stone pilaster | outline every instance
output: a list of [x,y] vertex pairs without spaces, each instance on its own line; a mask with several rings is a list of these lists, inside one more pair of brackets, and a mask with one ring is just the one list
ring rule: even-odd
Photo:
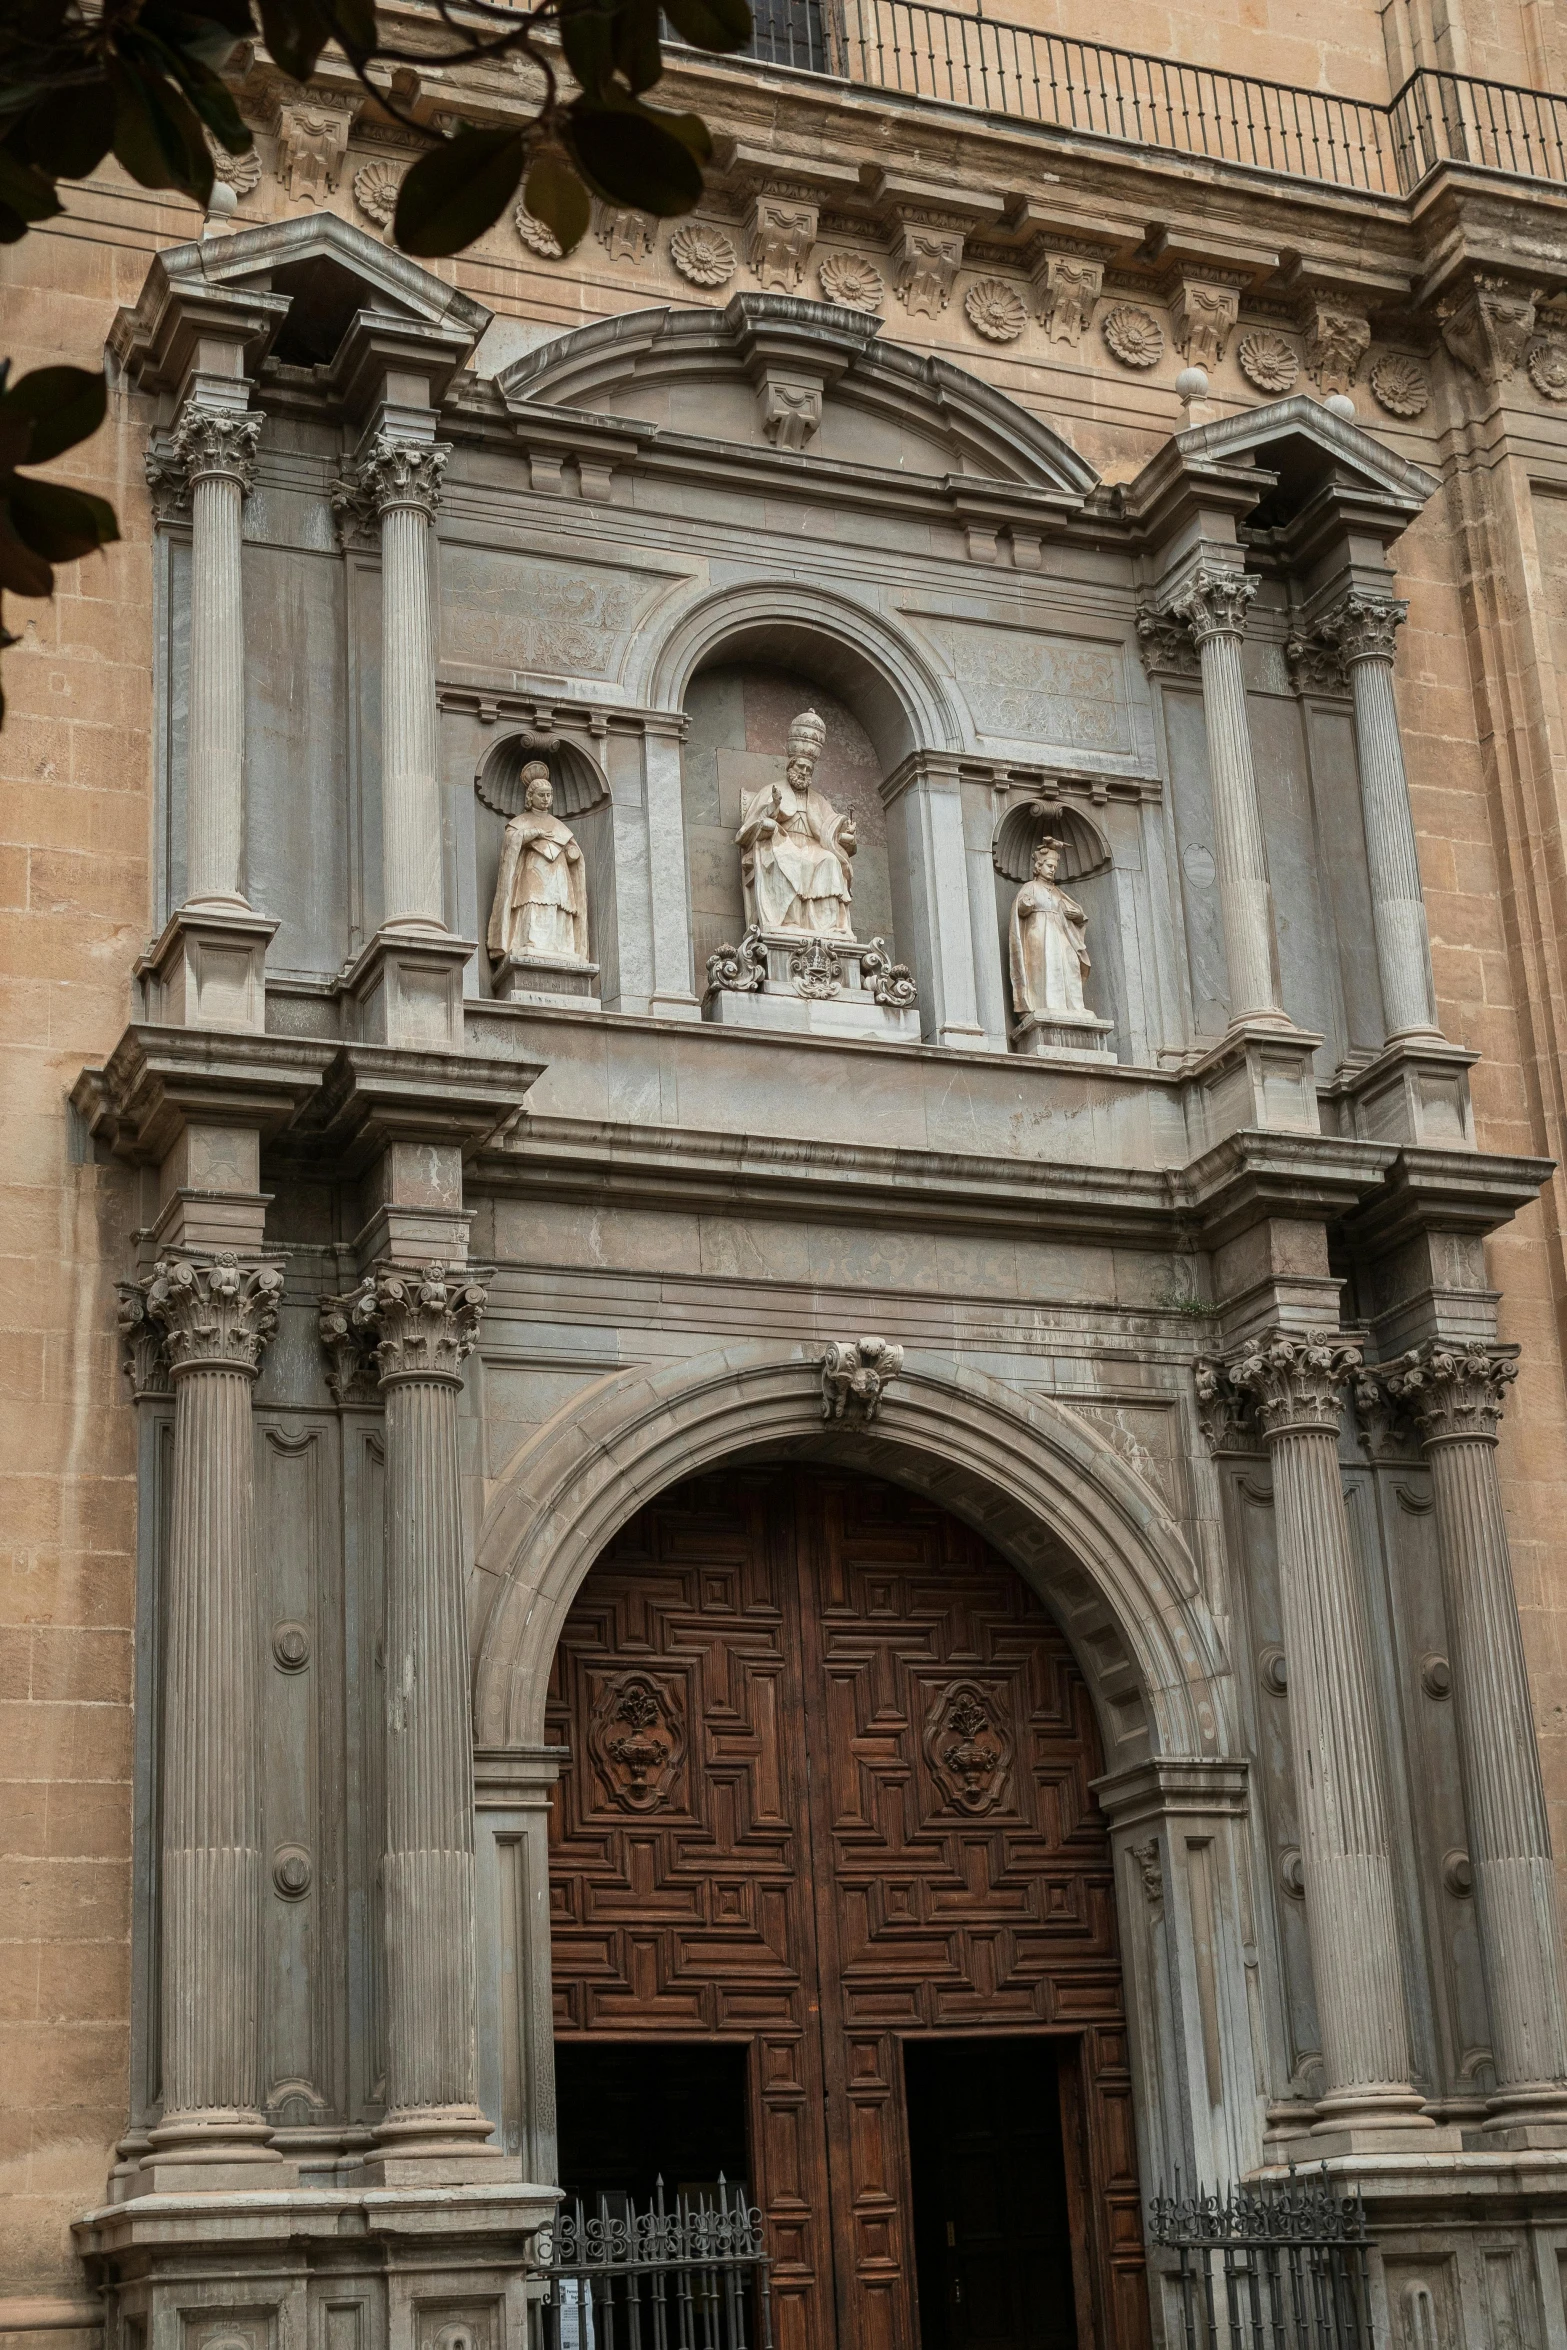
[[148,1329],[159,1330],[175,1403],[163,1697],[161,1925],[163,2115],[143,2165],[144,2192],[277,2183],[278,2163],[263,2116],[259,2037],[262,1874],[259,1627],[256,1596],[251,1392],[265,1344],[276,1326],[283,1277],[276,1267],[226,1256],[164,1258],[138,1288],[143,1314],[121,1316],[133,1349]]
[[1258,1020],[1284,1023],[1273,980],[1273,917],[1247,712],[1241,649],[1248,609],[1260,583],[1235,567],[1202,561],[1168,608],[1189,626],[1200,660],[1215,836],[1215,858],[1229,980],[1231,1027]]
[[1336,644],[1348,671],[1353,700],[1376,949],[1389,1040],[1438,1035],[1428,934],[1393,682],[1395,637],[1409,609],[1403,600],[1352,589],[1320,618],[1321,633]]
[[1359,1368],[1359,1350],[1336,1333],[1253,1341],[1222,1367],[1204,1366],[1204,1379],[1249,1399],[1272,1462],[1278,1542],[1281,1613],[1288,1667],[1288,1708],[1302,1836],[1307,1921],[1327,2090],[1318,2107],[1317,2132],[1346,2133],[1364,2147],[1365,2133],[1430,2128],[1412,2085],[1382,1765],[1370,1679],[1367,1611],[1352,1551],[1339,1467],[1338,1438],[1345,1384]]
[[1453,1672],[1461,1771],[1498,2087],[1486,2128],[1567,2143],[1567,2002],[1548,1824],[1496,1457],[1504,1390],[1517,1374],[1510,1352],[1483,1344],[1449,1345],[1437,1341],[1412,1351],[1378,1375],[1385,1392],[1413,1418],[1431,1470]]
[[386,2109],[376,2166],[388,2183],[492,2175],[497,2152],[485,2145],[491,2125],[476,2104],[474,1799],[457,1416],[462,1362],[474,1345],[487,1294],[481,1282],[433,1263],[420,1272],[383,1266],[367,1277],[345,1317],[373,1349],[385,1408],[386,1542],[385,1576],[386,1814],[382,1869],[386,1946]]

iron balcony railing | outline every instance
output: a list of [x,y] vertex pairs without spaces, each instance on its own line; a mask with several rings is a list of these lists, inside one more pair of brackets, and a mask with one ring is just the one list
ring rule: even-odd
[[1199,157],[1360,191],[1407,195],[1441,163],[1452,162],[1567,185],[1567,98],[1435,69],[1419,69],[1387,106],[1093,42],[926,0],[754,0],[756,28],[750,54],[758,60],[883,90],[1169,153]]
[[1150,2241],[1177,2255],[1176,2277],[1184,2350],[1373,2350],[1368,2267],[1370,2243],[1359,2193],[1337,2196],[1325,2173],[1319,2178],[1290,2178],[1287,2184],[1230,2189],[1229,2194],[1155,2198],[1150,2211]]
[[720,2177],[713,2192],[679,2196],[670,2208],[660,2178],[652,2204],[641,2211],[628,2196],[600,2197],[590,2218],[579,2199],[539,2236],[533,2282],[531,2350],[773,2350],[768,2257],[762,2213]]

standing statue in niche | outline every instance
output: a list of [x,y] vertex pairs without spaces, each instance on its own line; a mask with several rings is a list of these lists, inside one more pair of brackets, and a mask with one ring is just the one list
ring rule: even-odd
[[814,770],[825,739],[825,726],[818,714],[809,709],[795,718],[789,729],[785,779],[745,796],[737,841],[742,850],[742,874],[748,923],[766,932],[853,941],[851,861],[859,844],[852,815],[840,815],[813,783]]
[[547,764],[538,760],[529,762],[522,771],[523,808],[507,823],[487,939],[490,955],[504,962],[524,962],[537,959],[587,963],[589,951],[583,851],[569,827],[552,813],[552,788]]
[[1086,944],[1087,918],[1082,908],[1055,882],[1063,853],[1061,841],[1046,837],[1034,848],[1031,879],[1020,888],[1013,904],[1009,928],[1009,959],[1012,996],[1019,1021],[1082,1020],[1087,1013],[1083,988],[1084,976],[1091,966]]

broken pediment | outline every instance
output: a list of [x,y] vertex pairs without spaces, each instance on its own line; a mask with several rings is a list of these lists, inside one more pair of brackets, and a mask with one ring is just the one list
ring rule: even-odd
[[322,371],[325,388],[349,410],[367,403],[389,370],[416,374],[437,402],[489,323],[492,313],[389,246],[329,212],[323,211],[180,245],[155,257],[137,302],[116,316],[109,345],[135,381],[148,390],[177,391],[191,372],[210,367],[215,350],[239,355],[244,372],[254,376],[266,357]]
[[879,319],[837,306],[773,293],[743,293],[721,311],[662,308],[637,311],[571,332],[524,356],[496,375],[495,385],[520,427],[569,411],[604,419],[661,444],[699,439],[753,451],[769,447],[877,475],[996,485],[1062,512],[1076,511],[1096,485],[1097,475],[1060,435],[1005,395],[951,362],[881,341]]

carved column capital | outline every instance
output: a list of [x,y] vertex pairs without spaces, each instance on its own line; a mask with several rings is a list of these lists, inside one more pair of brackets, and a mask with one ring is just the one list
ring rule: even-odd
[[414,511],[430,523],[438,509],[444,471],[452,453],[450,444],[406,440],[381,432],[332,488],[331,501],[340,529],[362,527],[396,510]]
[[169,433],[155,437],[145,453],[146,477],[160,516],[188,504],[196,483],[206,478],[237,482],[242,496],[249,493],[254,481],[258,443],[264,419],[260,413],[210,406],[200,400],[188,400]]
[[[164,1257],[140,1286],[146,1318],[160,1330],[172,1380],[197,1370],[236,1370],[255,1378],[263,1349],[276,1329],[284,1277],[276,1264],[248,1264],[225,1252],[209,1260]],[[127,1327],[127,1309],[122,1302],[121,1330]]]
[[1322,1332],[1303,1337],[1277,1336],[1250,1342],[1224,1366],[1232,1388],[1253,1398],[1262,1435],[1270,1440],[1291,1432],[1318,1431],[1336,1434],[1342,1417],[1345,1385],[1361,1367],[1360,1345],[1336,1332]]
[[134,1401],[170,1394],[171,1386],[164,1328],[149,1313],[146,1291],[143,1283],[128,1281],[115,1284],[119,1301],[117,1317],[123,1352],[122,1369]]
[[1139,655],[1146,672],[1151,675],[1161,672],[1195,676],[1200,666],[1190,625],[1173,611],[1162,611],[1151,598],[1143,598],[1138,604],[1135,621]]
[[446,1265],[436,1262],[417,1272],[379,1266],[347,1303],[346,1319],[352,1331],[369,1334],[382,1390],[405,1380],[460,1386],[462,1362],[473,1349],[488,1297],[485,1283],[462,1270],[449,1275]]
[[1236,568],[1203,561],[1171,601],[1167,611],[1186,622],[1199,649],[1209,639],[1228,636],[1238,639],[1244,635],[1248,612],[1260,584],[1259,579]]
[[317,1333],[328,1359],[327,1384],[334,1401],[340,1409],[379,1403],[378,1378],[375,1351],[377,1342],[372,1299],[370,1312],[361,1315],[359,1310],[365,1301],[365,1289],[342,1296],[331,1296],[321,1299]]
[[1234,1385],[1227,1364],[1215,1358],[1199,1358],[1194,1367],[1199,1429],[1214,1456],[1239,1453],[1257,1453],[1262,1449],[1253,1396]]
[[1294,690],[1297,694],[1346,695],[1349,685],[1343,650],[1336,638],[1323,626],[1309,632],[1294,632],[1286,639],[1285,656]]
[[1454,1441],[1496,1442],[1506,1388],[1516,1379],[1518,1366],[1514,1350],[1474,1342],[1457,1347],[1431,1342],[1406,1354],[1377,1375],[1386,1394],[1412,1417],[1425,1446]]
[[1397,632],[1407,618],[1408,602],[1395,597],[1350,590],[1320,618],[1321,633],[1337,646],[1347,667],[1364,660],[1393,662]]

